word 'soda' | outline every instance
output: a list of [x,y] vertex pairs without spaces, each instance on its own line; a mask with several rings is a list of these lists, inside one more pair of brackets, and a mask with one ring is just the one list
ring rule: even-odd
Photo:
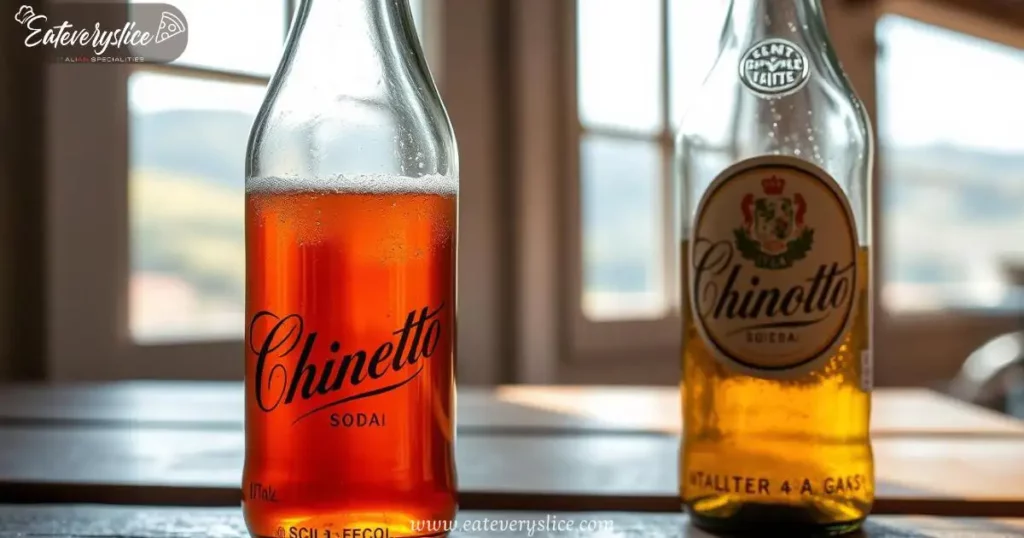
[[[371,355],[365,350],[358,350],[339,358],[329,357],[323,361],[310,360],[317,348],[318,332],[311,332],[303,338],[304,325],[302,317],[296,313],[281,318],[270,311],[262,311],[253,316],[249,329],[250,350],[257,355],[255,374],[255,398],[259,408],[268,413],[283,405],[291,404],[297,397],[304,400],[336,393],[346,386],[357,387],[368,379],[380,379],[391,374],[399,374],[408,369],[415,368],[410,375],[392,384],[354,393],[350,392],[340,399],[328,402],[297,418],[296,422],[315,412],[334,405],[391,391],[411,381],[422,371],[423,365],[416,366],[422,357],[429,358],[434,353],[441,338],[442,329],[439,314],[443,310],[444,304],[432,311],[427,307],[409,312],[403,326],[391,334],[397,336],[397,342],[387,341],[381,343]],[[267,360],[273,355],[283,358],[293,354],[302,342],[302,347],[297,360],[291,368],[283,363],[277,363],[268,369]],[[269,321],[274,323],[257,349],[254,332],[257,325]],[[279,375],[284,382],[275,384],[280,388],[273,394],[266,393]],[[337,353],[342,345],[335,340],[328,348],[331,353]]]

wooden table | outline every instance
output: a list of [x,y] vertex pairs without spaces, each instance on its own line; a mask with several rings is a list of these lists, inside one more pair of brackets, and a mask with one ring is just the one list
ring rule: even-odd
[[[44,506],[0,506],[0,536],[45,536],[51,538],[193,538],[248,538],[239,510],[208,508],[152,508],[76,505]],[[531,523],[536,530],[542,521],[549,526],[558,526],[562,531],[534,531],[533,538],[628,537],[659,538],[703,538],[711,536],[689,525],[685,515],[617,512],[549,512],[461,511],[458,516],[451,538],[507,538],[527,536]],[[860,536],[871,538],[1007,538],[1024,536],[1024,519],[985,519],[882,516],[870,518]],[[599,529],[589,534],[575,530],[583,527]]]
[[[458,395],[459,433],[481,432],[548,433],[561,434],[587,432],[677,434],[681,428],[679,391],[670,387],[610,387],[505,386],[490,389],[460,387]],[[215,382],[178,383],[134,381],[112,384],[86,384],[56,387],[41,385],[0,386],[0,424],[39,423],[113,425],[127,423],[155,427],[184,427],[198,429],[223,429],[240,428],[243,422],[243,393],[239,384]],[[1024,436],[1024,422],[961,402],[926,389],[879,389],[873,396],[872,435],[877,436],[935,435],[944,436]]]
[[[237,507],[243,451],[241,384],[128,382],[69,386],[0,386],[0,502],[78,503]],[[638,513],[679,512],[676,481],[680,406],[677,391],[670,388],[638,387],[532,387],[460,388],[458,403],[458,461],[461,507],[466,510],[603,511],[632,512],[624,517],[653,521]],[[1024,518],[1024,423],[920,389],[880,389],[874,394],[872,432],[879,479],[875,514],[1007,517]]]

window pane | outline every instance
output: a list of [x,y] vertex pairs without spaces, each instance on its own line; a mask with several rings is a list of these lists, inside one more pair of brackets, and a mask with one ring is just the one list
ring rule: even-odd
[[578,93],[580,119],[586,127],[603,126],[653,133],[661,130],[662,122],[661,92],[662,54],[660,0],[578,0]]
[[674,124],[678,124],[712,66],[718,51],[719,40],[723,27],[728,4],[728,0],[675,0],[667,2],[669,6],[670,88],[670,116]]
[[879,134],[882,148],[884,257],[884,304],[892,310],[923,310],[955,307],[1024,310],[1024,138],[1020,134],[1024,119],[1024,52],[895,16],[887,16],[879,22],[878,37],[884,53],[878,64]]
[[135,73],[129,82],[130,138],[130,246],[131,252],[130,327],[133,338],[143,341],[241,337],[244,320],[244,158],[249,131],[264,94],[264,87],[143,73]]
[[188,44],[183,54],[173,63],[178,64],[270,76],[275,70],[283,50],[286,22],[286,0],[174,0],[173,4],[180,9],[187,19],[188,31]]
[[666,311],[666,300],[662,275],[663,268],[661,199],[662,195],[662,159],[659,146],[653,141],[630,140],[588,135],[581,141],[581,186],[583,265],[583,312],[591,320],[661,317]]

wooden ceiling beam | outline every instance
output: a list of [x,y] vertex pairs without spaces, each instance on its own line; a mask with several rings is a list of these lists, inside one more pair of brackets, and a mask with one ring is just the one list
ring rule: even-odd
[[923,22],[1010,46],[1016,48],[1024,49],[1024,0],[835,0],[847,4],[873,4],[877,14],[893,13],[917,19]]
[[[947,8],[962,12],[971,13],[983,17],[998,20],[1013,25],[1024,28],[1024,0],[916,0],[920,3],[932,5],[939,8]],[[846,3],[869,3],[884,4],[887,0],[839,0]]]

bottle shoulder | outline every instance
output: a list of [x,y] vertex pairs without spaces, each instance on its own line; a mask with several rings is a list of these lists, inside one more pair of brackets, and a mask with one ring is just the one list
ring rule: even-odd
[[834,181],[852,205],[860,237],[867,238],[866,217],[873,160],[872,130],[864,105],[851,89],[840,69],[825,68],[820,64],[810,63],[807,80],[784,95],[772,96],[754,90],[742,81],[738,65],[740,54],[727,52],[722,54],[683,118],[677,131],[674,169],[681,184],[684,214],[692,217],[704,192],[734,164],[756,158],[780,156],[779,163],[795,158],[813,165]]
[[871,122],[862,101],[839,80],[812,72],[806,84],[794,93],[779,97],[766,97],[753,92],[741,82],[738,72],[733,66],[716,64],[716,69],[711,72],[682,117],[676,132],[676,145],[685,150],[698,148],[731,149],[743,154],[742,148],[751,146],[754,153],[778,151],[789,154],[795,145],[806,144],[811,151],[815,146],[842,146],[866,150],[873,146]]
[[439,98],[431,92],[390,92],[374,97],[327,90],[297,81],[293,84],[285,82],[277,92],[269,92],[251,132],[248,149],[249,176],[392,174],[413,177],[424,175],[458,176],[457,142],[448,116]]

